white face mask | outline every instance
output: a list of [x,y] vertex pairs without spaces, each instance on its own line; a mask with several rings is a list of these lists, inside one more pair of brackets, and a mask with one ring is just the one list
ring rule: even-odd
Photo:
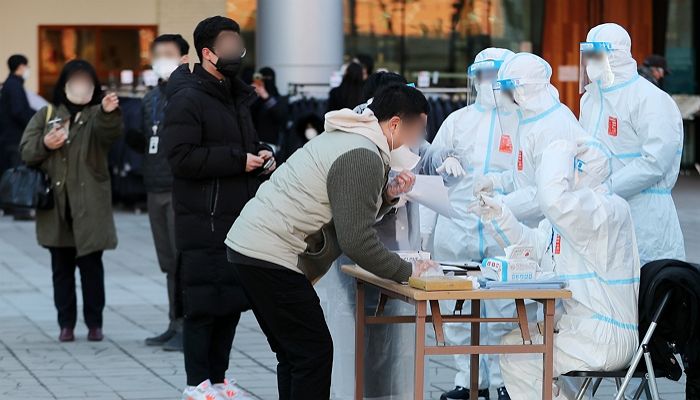
[[484,82],[477,85],[477,90],[479,94],[478,100],[481,105],[486,108],[492,108],[496,107],[496,101],[491,82]]
[[84,105],[90,102],[92,98],[94,90],[94,86],[91,84],[87,84],[82,82],[76,83],[72,83],[69,81],[66,85],[64,90],[66,94],[67,100],[76,105]]
[[304,135],[307,140],[310,140],[317,136],[318,136],[318,134],[317,130],[312,127],[307,127],[305,131],[304,130]]
[[595,60],[589,60],[586,66],[586,72],[589,78],[593,82],[599,82],[603,88],[609,87],[614,82],[614,76],[612,71],[607,61]]
[[173,71],[180,65],[180,60],[173,58],[159,58],[154,61],[152,66],[153,70],[160,79],[164,80],[168,80]]
[[[389,165],[392,170],[400,172],[404,170],[411,170],[416,167],[416,166],[420,160],[420,156],[412,152],[409,146],[403,145],[390,151]],[[394,136],[392,133],[391,138],[391,148],[394,148]]]
[[398,148],[391,151],[389,164],[392,170],[400,172],[404,170],[411,170],[416,167],[420,160],[420,156],[412,152],[408,146],[403,145]]
[[28,80],[31,75],[31,72],[29,67],[26,67],[23,72],[22,75],[23,80]]
[[510,95],[506,95],[503,91],[499,91],[495,93],[498,98],[497,103],[499,108],[506,112],[513,112],[517,111],[519,107],[517,103],[513,99]]

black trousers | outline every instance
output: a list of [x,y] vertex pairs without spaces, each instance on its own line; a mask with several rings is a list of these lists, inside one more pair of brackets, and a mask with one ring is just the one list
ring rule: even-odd
[[233,264],[238,270],[241,283],[251,303],[255,315],[272,349],[276,354],[278,362],[277,372],[279,400],[326,400],[330,398],[331,375],[333,356],[333,344],[318,297],[311,284],[305,276],[282,267],[274,269],[238,264]]
[[102,260],[102,251],[94,252],[78,258],[76,248],[72,247],[53,247],[49,248],[51,255],[52,275],[54,291],[54,301],[58,314],[58,323],[61,328],[74,328],[77,321],[77,305],[75,281],[76,265],[80,271],[80,276],[83,300],[83,313],[85,322],[88,328],[101,328],[103,323],[102,315],[105,304],[104,271]]
[[213,384],[223,383],[226,371],[229,365],[229,358],[236,327],[240,318],[240,313],[234,313],[224,316],[185,316],[183,324],[183,346],[188,386],[196,386],[209,378]]

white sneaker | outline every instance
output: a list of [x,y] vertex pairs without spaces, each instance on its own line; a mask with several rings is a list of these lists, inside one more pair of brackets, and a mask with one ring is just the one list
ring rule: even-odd
[[210,380],[206,380],[195,387],[190,386],[186,387],[183,393],[182,400],[221,400],[223,399],[211,384]]
[[253,400],[253,398],[243,390],[236,384],[235,380],[231,380],[225,379],[223,384],[214,384],[213,387],[218,393],[221,398],[227,400]]

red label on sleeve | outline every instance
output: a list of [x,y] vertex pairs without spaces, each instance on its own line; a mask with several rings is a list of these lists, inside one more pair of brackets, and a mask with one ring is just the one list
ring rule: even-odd
[[618,133],[618,121],[616,117],[610,116],[609,115],[608,124],[608,134],[611,136],[616,137]]
[[499,147],[499,152],[504,153],[512,154],[513,150],[513,147],[511,139],[509,135],[505,134],[501,135]]
[[520,150],[518,151],[517,162],[517,169],[518,171],[522,171],[524,169],[523,164],[523,155],[522,150]]
[[556,236],[554,254],[560,254],[561,246],[561,237],[558,233]]

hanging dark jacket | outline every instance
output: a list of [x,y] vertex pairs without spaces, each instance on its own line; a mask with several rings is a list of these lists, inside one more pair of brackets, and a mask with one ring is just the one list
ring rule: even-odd
[[254,196],[260,183],[256,173],[245,173],[247,153],[257,154],[262,148],[254,129],[248,106],[257,98],[253,89],[239,80],[218,80],[197,63],[192,73],[185,63],[171,74],[167,87],[167,103],[162,131],[163,143],[173,174],[173,197],[176,243],[179,255],[179,274],[185,315],[221,315],[248,309],[247,301],[238,283],[234,269],[227,263],[224,241],[227,232],[248,200]]
[[673,350],[667,343],[673,343],[690,365],[696,367],[700,358],[700,324],[697,317],[700,310],[700,269],[698,265],[676,260],[659,260],[646,264],[641,270],[639,295],[640,341],[646,332],[660,301],[669,290],[673,291],[672,297],[661,315],[656,329],[649,346],[655,368],[663,371],[668,379],[679,380],[682,374],[681,368],[673,356]]
[[280,143],[280,134],[286,127],[288,119],[288,111],[287,98],[283,96],[270,96],[267,100],[257,99],[251,107],[251,112],[253,117],[253,121],[260,140],[266,143],[277,145]]

